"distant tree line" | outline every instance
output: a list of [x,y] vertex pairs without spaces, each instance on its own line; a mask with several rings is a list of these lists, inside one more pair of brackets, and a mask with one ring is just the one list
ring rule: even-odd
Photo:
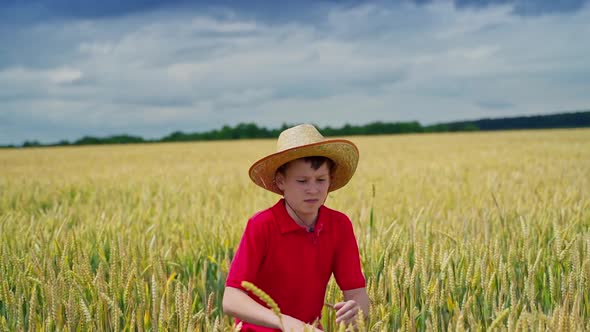
[[[317,126],[324,136],[376,135],[443,132],[480,131],[499,130],[565,128],[590,127],[590,111],[583,112],[565,113],[546,115],[528,116],[494,119],[482,119],[478,120],[444,123],[424,126],[417,122],[375,122],[363,125],[353,125],[347,124],[339,128]],[[147,140],[139,136],[123,135],[118,135],[101,138],[86,136],[72,142],[65,140],[50,144],[43,144],[37,141],[25,141],[21,147],[98,145],[105,144],[127,144],[142,143],[199,141],[245,139],[264,138],[274,138],[291,125],[284,124],[278,129],[268,129],[264,127],[260,127],[253,123],[242,123],[233,127],[226,125],[219,129],[204,132],[186,133],[178,131],[159,139]],[[20,147],[14,145],[6,145],[1,147]]]
[[478,130],[488,131],[493,130],[531,129],[569,128],[590,127],[590,110],[584,112],[566,113],[547,115],[541,115],[516,117],[496,119],[483,119],[472,121],[466,121],[449,123],[436,126],[442,126],[451,131],[461,131],[467,126],[472,126]]

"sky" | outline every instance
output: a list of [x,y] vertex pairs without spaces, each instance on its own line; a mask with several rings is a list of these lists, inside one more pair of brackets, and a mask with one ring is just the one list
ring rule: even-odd
[[264,0],[245,1],[133,0],[3,0],[0,5],[0,144],[19,144],[29,139],[49,144],[64,139],[72,141],[86,135],[102,137],[119,134],[137,135],[146,138],[160,138],[175,131],[198,132],[246,122],[277,129],[282,124],[312,123],[322,126],[410,121],[428,124],[460,120],[554,113],[590,109],[590,6],[586,0],[508,0],[320,1],[302,0],[291,2]]

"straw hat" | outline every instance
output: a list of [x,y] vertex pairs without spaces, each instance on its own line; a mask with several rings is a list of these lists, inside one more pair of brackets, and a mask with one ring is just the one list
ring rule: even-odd
[[356,169],[358,163],[359,153],[358,149],[352,142],[342,139],[325,139],[313,125],[307,124],[303,124],[284,130],[280,135],[277,142],[277,152],[260,159],[251,166],[248,174],[254,183],[263,188],[281,195],[284,193],[277,187],[275,180],[275,174],[278,168],[286,163],[299,158],[314,156],[323,156],[329,158],[334,162],[335,166],[332,172],[332,176],[329,191],[334,191],[346,185],[353,175]]

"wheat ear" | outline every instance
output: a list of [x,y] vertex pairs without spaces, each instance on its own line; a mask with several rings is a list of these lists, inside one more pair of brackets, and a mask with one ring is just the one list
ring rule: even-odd
[[251,292],[261,299],[265,303],[266,303],[269,307],[279,319],[281,327],[281,329],[284,329],[282,319],[282,317],[279,306],[277,304],[270,296],[253,284],[247,281],[242,281],[241,284],[242,287]]

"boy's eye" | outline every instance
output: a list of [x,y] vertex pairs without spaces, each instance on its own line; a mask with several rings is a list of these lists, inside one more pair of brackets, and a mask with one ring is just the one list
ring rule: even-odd
[[295,180],[299,183],[304,183],[307,181],[305,180]]
[[318,182],[323,182],[326,180],[324,179],[318,179]]

